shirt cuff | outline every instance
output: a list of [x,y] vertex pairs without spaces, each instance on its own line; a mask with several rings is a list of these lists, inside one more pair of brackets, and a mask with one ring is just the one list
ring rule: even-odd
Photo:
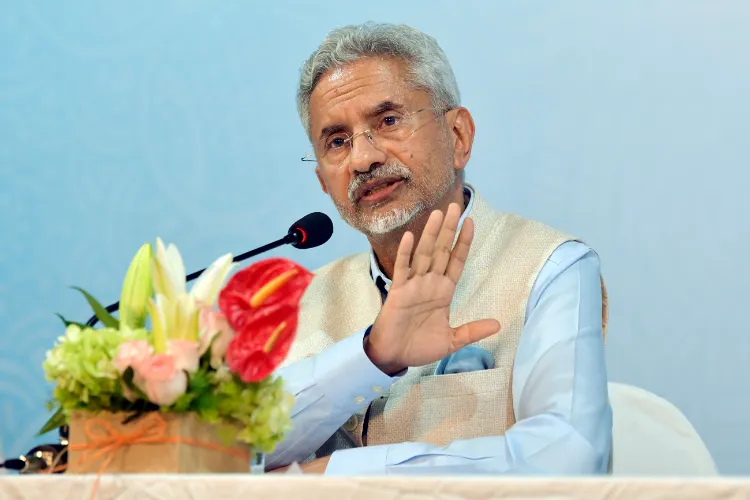
[[316,356],[313,377],[315,384],[324,388],[325,393],[331,396],[331,400],[335,408],[335,412],[339,411],[352,415],[364,407],[390,387],[398,378],[387,375],[374,365],[364,351],[363,339],[366,331],[362,331],[350,336]]
[[345,476],[386,475],[387,453],[388,455],[389,445],[374,446],[335,451],[331,456],[326,468],[325,475],[336,476]]

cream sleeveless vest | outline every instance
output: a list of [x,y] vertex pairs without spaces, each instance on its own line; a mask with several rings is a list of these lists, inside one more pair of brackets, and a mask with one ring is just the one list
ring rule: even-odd
[[[451,305],[451,324],[455,326],[474,320],[495,317],[502,326],[500,333],[477,343],[494,355],[495,368],[481,371],[434,376],[435,364],[412,368],[367,409],[352,417],[318,452],[316,456],[325,456],[338,449],[356,446],[411,442],[422,442],[444,445],[454,440],[502,434],[515,422],[511,391],[512,373],[517,344],[525,322],[527,301],[538,274],[554,250],[562,243],[576,239],[540,223],[496,211],[481,198],[475,188],[473,205],[469,216],[475,221],[475,237]],[[369,252],[364,252],[340,259],[318,270],[303,299],[297,336],[286,363],[312,356],[350,335],[371,325],[375,320],[381,307],[381,296],[370,275]],[[602,280],[603,314],[603,331],[607,321],[606,292]]]

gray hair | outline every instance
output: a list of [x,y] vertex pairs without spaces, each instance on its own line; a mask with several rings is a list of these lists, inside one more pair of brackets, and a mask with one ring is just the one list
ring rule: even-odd
[[409,65],[408,81],[413,87],[428,92],[431,97],[433,107],[440,109],[450,109],[460,105],[460,94],[454,74],[447,57],[434,38],[418,30],[405,25],[366,23],[361,25],[350,25],[335,29],[330,32],[318,48],[302,66],[297,98],[298,113],[306,133],[310,138],[310,96],[322,76],[332,69],[338,68],[363,58],[374,57],[385,57],[402,59]]

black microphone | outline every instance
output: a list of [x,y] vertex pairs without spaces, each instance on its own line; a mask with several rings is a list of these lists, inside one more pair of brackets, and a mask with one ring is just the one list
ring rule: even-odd
[[[36,474],[50,469],[55,465],[65,465],[67,462],[67,452],[64,445],[60,444],[51,444],[47,445],[41,445],[31,449],[29,452],[16,459],[8,459],[0,464],[0,468],[17,471],[21,474]],[[54,473],[61,473],[63,470],[55,470]]]
[[[317,247],[327,242],[333,234],[333,224],[329,216],[321,212],[313,212],[300,219],[290,226],[286,236],[282,238],[234,257],[232,262],[239,262],[284,245],[289,244],[299,249],[305,249]],[[192,281],[199,277],[207,268],[186,275],[186,282]],[[119,309],[119,301],[106,307],[107,311],[111,313]],[[94,315],[87,321],[86,325],[92,327],[98,322],[98,318]]]
[[16,471],[22,474],[37,473],[47,469],[47,464],[43,459],[32,456],[30,457],[22,456],[21,458],[15,459],[9,459],[2,463],[0,467],[10,470]]

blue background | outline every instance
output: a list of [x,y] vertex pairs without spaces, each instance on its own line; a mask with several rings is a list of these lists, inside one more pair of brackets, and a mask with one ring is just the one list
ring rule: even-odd
[[[34,445],[33,433],[47,418],[43,405],[50,393],[40,368],[45,352],[62,331],[54,311],[79,320],[89,316],[85,302],[66,286],[81,285],[105,302],[116,301],[127,264],[139,245],[158,236],[178,244],[190,270],[202,267],[227,250],[238,253],[280,236],[289,224],[308,211],[322,210],[336,216],[332,204],[320,191],[309,164],[298,162],[309,146],[297,117],[294,98],[299,66],[333,26],[370,20],[408,23],[437,37],[453,64],[466,106],[473,112],[477,126],[476,147],[466,176],[495,207],[535,218],[582,237],[600,253],[610,292],[611,318],[607,351],[610,379],[642,386],[676,403],[702,434],[723,473],[750,473],[750,331],[745,320],[750,286],[749,172],[750,5],[749,1],[497,2],[431,0],[360,2],[325,5],[318,2],[97,2],[4,2],[0,8],[0,448],[9,457]],[[364,249],[367,241],[336,219],[334,240],[320,250],[275,252],[314,268],[344,254]]]

